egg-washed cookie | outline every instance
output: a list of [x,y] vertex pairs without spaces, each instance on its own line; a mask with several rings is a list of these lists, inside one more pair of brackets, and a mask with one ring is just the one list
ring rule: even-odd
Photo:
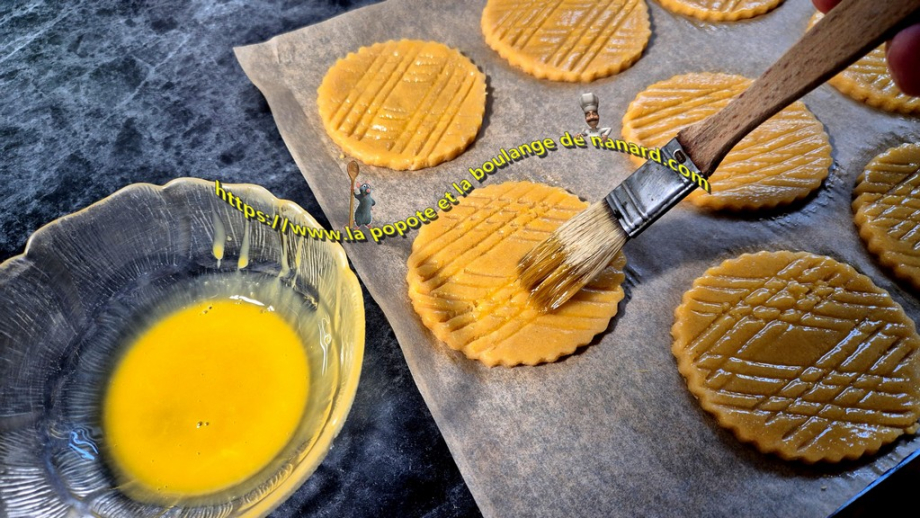
[[639,59],[649,40],[651,33],[647,7],[644,0],[489,0],[483,12],[481,26],[487,44],[513,65],[538,78],[572,82],[585,82],[615,74],[629,67]]
[[528,182],[511,182],[476,189],[448,212],[440,212],[437,220],[422,228],[414,242],[408,264],[409,297],[415,310],[434,335],[450,347],[489,366],[533,365],[556,360],[575,351],[578,346],[589,343],[596,334],[605,330],[624,294],[621,284],[624,278],[625,257],[620,253],[602,273],[564,305],[551,313],[542,313],[519,281],[517,265],[521,258],[565,221],[586,208],[587,204],[560,188]]
[[758,449],[791,460],[836,462],[872,453],[904,433],[915,433],[920,412],[920,341],[913,323],[889,294],[849,266],[823,256],[785,251],[747,254],[710,269],[693,283],[676,312],[672,350],[690,391],[697,397],[702,407],[744,442],[753,443]]
[[[791,203],[807,196],[821,185],[831,165],[831,148],[822,124],[811,114],[802,102],[797,101],[766,121],[741,140],[723,160],[709,180],[712,194],[697,189],[686,198],[694,205],[716,209],[739,210],[767,209]],[[751,84],[751,80],[741,76],[716,73],[692,73],[676,76],[649,86],[632,101],[623,119],[623,139],[651,148],[663,146],[681,130],[718,112]],[[642,158],[630,157],[639,164]]]
[[330,68],[318,90],[318,108],[326,133],[344,152],[368,164],[400,170],[413,170],[433,166],[456,157],[474,140],[480,128],[485,110],[486,86],[485,77],[470,60],[457,51],[439,43],[409,40],[378,43],[349,54]]
[[[920,114],[920,98],[909,96],[901,92],[895,84],[888,70],[884,45],[881,45],[870,52],[832,78],[827,81],[838,90],[854,99],[885,111],[916,115]],[[822,13],[816,12],[809,21],[808,30],[823,17]]]
[[872,159],[857,180],[852,206],[854,213],[854,220],[859,229],[860,235],[871,252],[878,256],[880,262],[894,271],[897,276],[910,282],[916,290],[920,290],[920,143],[911,143],[890,149]]
[[733,21],[755,17],[765,13],[777,7],[784,0],[659,0],[662,6],[673,12],[707,21]]

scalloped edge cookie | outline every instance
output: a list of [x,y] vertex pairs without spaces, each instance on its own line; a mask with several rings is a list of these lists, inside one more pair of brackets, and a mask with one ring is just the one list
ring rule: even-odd
[[[695,206],[718,210],[741,211],[770,210],[808,197],[821,186],[832,164],[830,140],[823,125],[801,101],[796,101],[753,130],[734,147],[709,179],[712,189],[711,194],[695,189],[686,199]],[[622,132],[624,139],[650,148],[663,146],[681,130],[716,113],[747,88],[752,80],[739,75],[703,72],[680,74],[648,86],[631,101],[622,121]],[[801,146],[807,140],[810,145],[805,150],[791,150],[790,146]],[[642,158],[629,156],[638,166],[645,162]],[[686,117],[689,110],[696,112],[692,117]]]
[[[663,7],[672,12],[706,21],[725,22],[735,21],[757,17],[771,11],[779,6],[785,0],[744,0],[736,1],[729,10],[707,8],[700,5],[701,0],[658,0]],[[725,2],[715,2],[720,5]],[[737,4],[742,4],[740,10]],[[752,3],[756,5],[748,6]]]
[[[593,3],[591,11],[584,13],[583,2],[564,0],[551,2],[536,0],[488,0],[481,17],[481,27],[486,43],[510,64],[537,78],[570,82],[587,82],[616,74],[632,66],[642,55],[651,36],[648,8],[644,0],[599,0]],[[631,10],[625,16],[632,25],[628,27],[632,33],[625,36],[635,43],[619,50],[616,58],[596,63],[601,53],[609,49],[602,43],[616,37],[621,40],[625,35],[615,32],[623,28],[624,20],[620,15],[626,5]],[[557,17],[569,25],[552,31],[546,28],[551,16],[561,10],[566,15]],[[576,29],[581,32],[581,37],[591,40],[586,50],[579,50],[572,37]],[[501,24],[506,22],[523,24],[510,36],[511,29],[505,29]],[[587,23],[578,16],[600,18],[596,23]],[[608,3],[599,14],[595,8],[602,2]],[[595,53],[590,60],[584,60],[587,51]],[[606,40],[599,40],[600,36],[606,36]],[[555,48],[547,53],[548,47]]]
[[457,157],[474,141],[481,127],[486,105],[486,76],[466,57],[457,50],[437,42],[413,40],[392,40],[361,48],[336,62],[327,72],[317,92],[317,105],[326,133],[343,151],[367,164],[399,170],[414,170],[434,166]]
[[[918,228],[908,229],[897,238],[891,236],[892,227],[879,227],[876,220],[880,215],[903,220],[896,209],[912,212],[920,209],[920,189],[910,184],[908,192],[894,192],[905,180],[912,179],[920,182],[920,143],[908,143],[888,150],[872,158],[858,178],[853,193],[854,223],[858,226],[860,236],[870,251],[878,258],[879,262],[893,271],[896,276],[910,283],[914,289],[920,291],[920,249],[916,248],[920,239],[913,243],[903,243],[900,238],[917,232]],[[889,203],[882,210],[879,201],[894,201],[898,199],[897,207]],[[912,206],[905,204],[904,200],[911,200]]]
[[609,267],[565,304],[553,312],[544,313],[520,283],[517,266],[521,258],[565,221],[586,208],[587,204],[561,188],[530,182],[508,182],[474,190],[449,212],[439,212],[438,218],[420,230],[407,263],[408,294],[414,309],[426,327],[447,346],[489,366],[535,365],[556,360],[591,342],[595,335],[605,330],[618,311],[618,303],[624,296],[623,288],[625,256],[618,254]]
[[[920,411],[920,341],[913,322],[887,292],[850,266],[825,256],[801,252],[780,251],[745,254],[708,269],[685,294],[675,312],[672,352],[689,389],[703,408],[741,441],[788,460],[836,462],[872,454],[901,435],[916,433]],[[722,339],[731,333],[745,342],[729,344]],[[854,306],[862,308],[851,321],[844,319]],[[835,344],[820,339],[829,333],[837,333]]]

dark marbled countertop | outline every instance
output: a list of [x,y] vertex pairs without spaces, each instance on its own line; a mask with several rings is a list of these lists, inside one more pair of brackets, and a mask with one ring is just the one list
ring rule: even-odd
[[[280,138],[265,100],[243,73],[232,54],[232,47],[255,43],[368,4],[374,0],[155,0],[7,0],[0,7],[0,261],[22,252],[28,236],[41,226],[103,198],[135,181],[159,184],[185,176],[262,185],[278,197],[295,201],[328,227],[328,222]],[[313,476],[271,516],[476,516],[480,515],[433,420],[415,386],[394,335],[377,304],[366,295],[367,331],[362,377],[351,413],[327,458]]]

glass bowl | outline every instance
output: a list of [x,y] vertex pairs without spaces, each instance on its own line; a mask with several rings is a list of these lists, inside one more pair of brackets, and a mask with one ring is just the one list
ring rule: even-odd
[[[319,465],[344,422],[355,396],[363,355],[365,326],[362,293],[340,245],[295,234],[292,226],[320,228],[316,221],[295,203],[274,198],[265,188],[243,184],[226,185],[195,179],[177,179],[163,186],[136,183],[85,209],[44,226],[32,235],[23,254],[0,264],[0,516],[260,516],[268,513],[299,487]],[[100,413],[108,379],[129,344],[155,321],[193,303],[228,297],[243,303],[256,303],[282,317],[298,334],[309,358],[308,400],[302,417],[286,446],[254,475],[221,490],[195,495],[156,494],[139,488],[113,463]]]

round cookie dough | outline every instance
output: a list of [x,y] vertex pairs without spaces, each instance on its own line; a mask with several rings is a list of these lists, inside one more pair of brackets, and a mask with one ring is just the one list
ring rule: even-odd
[[440,213],[436,220],[422,228],[414,241],[408,263],[409,296],[415,310],[434,335],[450,347],[489,366],[533,365],[556,360],[575,351],[577,347],[589,343],[595,335],[606,329],[624,295],[621,285],[624,277],[625,258],[621,252],[605,270],[570,300],[555,311],[543,313],[519,281],[517,267],[521,258],[565,221],[586,208],[587,204],[560,188],[528,182],[508,182],[475,190],[449,211]]
[[920,415],[920,341],[913,323],[887,293],[851,267],[824,256],[784,251],[746,254],[706,271],[683,296],[672,331],[674,339],[672,350],[690,391],[697,397],[702,407],[743,441],[788,460],[836,462],[872,453],[904,433],[915,433]]
[[580,0],[488,0],[481,19],[482,30],[487,44],[513,65],[538,78],[572,82],[588,82],[617,73],[629,67],[639,59],[649,40],[651,33],[647,7],[644,0],[600,0],[588,2]]
[[854,220],[859,229],[860,235],[871,252],[878,256],[880,262],[894,271],[897,276],[911,283],[916,290],[920,290],[920,221],[920,143],[909,143],[888,150],[872,159],[857,180],[852,206],[854,213]]
[[[694,205],[716,209],[737,210],[768,209],[788,204],[805,197],[818,188],[827,176],[831,162],[831,147],[823,126],[808,110],[800,100],[771,117],[741,140],[725,158],[710,178],[712,194],[697,189],[686,198]],[[718,112],[751,84],[751,80],[741,76],[716,73],[689,73],[650,85],[631,102],[623,119],[623,139],[651,148],[663,146],[681,130]],[[642,158],[630,157],[639,164]]]
[[[895,84],[887,68],[885,49],[883,45],[876,48],[835,76],[827,82],[849,97],[885,111],[902,113],[910,115],[920,115],[920,97],[912,97],[901,92]],[[808,27],[809,29],[823,17],[822,13],[816,12],[810,20]]]
[[485,77],[472,62],[457,51],[439,43],[409,40],[378,43],[349,54],[330,68],[318,90],[318,108],[325,129],[330,138],[348,154],[368,164],[400,170],[413,170],[433,166],[456,157],[473,142],[480,128],[485,110],[486,86]]
[[659,0],[662,6],[673,12],[707,21],[733,21],[755,17],[770,11],[778,6],[784,0]]

